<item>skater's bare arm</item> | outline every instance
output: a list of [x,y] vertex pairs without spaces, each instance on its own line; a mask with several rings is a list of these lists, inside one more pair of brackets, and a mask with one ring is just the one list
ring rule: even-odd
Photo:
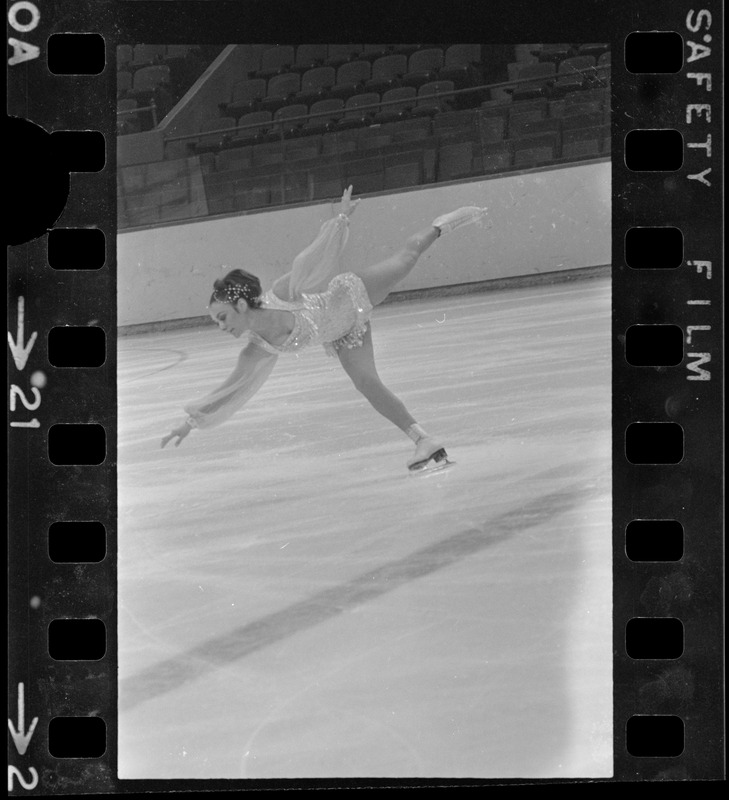
[[194,427],[209,427],[222,421],[229,416],[253,394],[258,390],[270,373],[276,360],[276,356],[271,354],[254,342],[250,342],[241,352],[235,367],[229,377],[212,392],[199,402],[189,404],[185,409],[190,416],[161,440],[162,449],[173,439],[177,439],[175,446],[179,445]]

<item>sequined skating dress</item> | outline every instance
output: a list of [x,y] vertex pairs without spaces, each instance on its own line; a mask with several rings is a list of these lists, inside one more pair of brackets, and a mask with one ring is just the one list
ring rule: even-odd
[[294,327],[286,341],[277,346],[251,331],[246,351],[255,354],[246,373],[233,383],[225,384],[200,400],[189,403],[184,407],[192,425],[202,428],[214,427],[227,419],[256,393],[271,373],[279,355],[283,353],[295,353],[308,346],[322,345],[327,353],[333,356],[342,348],[355,348],[361,346],[373,308],[362,280],[353,272],[342,272],[340,258],[348,237],[348,218],[342,214],[322,224],[319,234],[309,247],[297,256],[293,263],[287,290],[267,291],[262,298],[262,308],[290,311],[294,317]]

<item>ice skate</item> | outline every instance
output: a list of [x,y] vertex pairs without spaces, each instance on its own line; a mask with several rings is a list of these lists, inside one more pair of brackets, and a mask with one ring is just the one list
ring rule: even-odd
[[441,216],[434,220],[432,224],[434,227],[438,228],[441,234],[450,232],[460,227],[470,224],[480,222],[486,214],[487,208],[483,207],[467,206],[448,213]]
[[422,472],[431,471],[444,468],[453,464],[448,458],[446,450],[431,437],[420,439],[417,444],[415,453],[411,459],[407,462],[408,469],[412,472]]

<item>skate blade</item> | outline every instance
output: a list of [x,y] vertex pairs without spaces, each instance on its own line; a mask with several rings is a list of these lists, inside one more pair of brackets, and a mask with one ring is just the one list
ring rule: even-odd
[[419,475],[435,472],[439,472],[456,464],[456,462],[449,460],[444,451],[443,451],[440,458],[436,459],[435,456],[439,455],[438,452],[425,461],[419,462],[409,467],[410,474]]
[[433,465],[430,465],[416,469],[411,469],[409,473],[412,477],[424,478],[447,471],[450,467],[455,466],[456,462],[447,460],[445,460]]

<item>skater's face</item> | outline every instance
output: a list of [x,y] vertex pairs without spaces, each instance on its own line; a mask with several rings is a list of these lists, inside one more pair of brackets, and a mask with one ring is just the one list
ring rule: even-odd
[[240,336],[249,329],[248,307],[244,300],[238,300],[235,304],[216,302],[211,303],[209,307],[210,316],[222,331],[229,333],[236,338]]

